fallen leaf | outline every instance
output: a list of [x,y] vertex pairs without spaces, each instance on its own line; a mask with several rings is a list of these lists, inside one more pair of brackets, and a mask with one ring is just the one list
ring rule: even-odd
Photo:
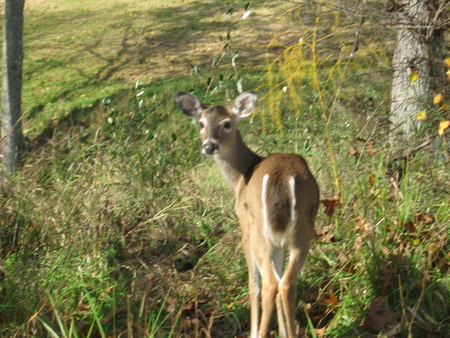
[[444,95],[442,94],[438,94],[434,97],[433,102],[436,105],[440,104],[444,97]]
[[321,338],[325,336],[326,331],[326,327],[323,328],[315,329],[316,336],[319,338]]
[[332,242],[336,242],[336,239],[334,234],[330,234],[329,232],[331,228],[331,226],[328,226],[324,227],[316,227],[315,230],[316,239],[321,241],[330,243]]
[[[426,120],[427,118],[427,114],[426,112],[422,110],[423,111],[421,111],[415,115],[415,118],[418,120]],[[437,104],[436,102],[435,104]]]
[[328,299],[327,297],[323,297],[323,304],[329,307],[337,307],[339,303],[337,298],[336,296],[332,290],[330,290],[328,294]]
[[[298,331],[297,336],[302,337],[310,337],[311,333],[311,332],[310,328],[306,327],[300,327]],[[319,328],[321,329],[314,328],[315,334],[318,338],[323,338],[325,335],[327,328],[325,327],[323,328]],[[241,337],[237,337],[235,338],[239,338]]]
[[419,238],[415,238],[417,239],[412,240],[412,244],[415,246],[416,246],[420,245],[421,241]]
[[[368,154],[372,156],[377,152],[383,149],[382,148],[382,147],[375,148],[376,140],[372,139],[369,139],[369,140],[359,137],[355,139],[357,140],[356,141],[363,143],[364,143],[365,150]],[[356,155],[359,153],[355,146],[351,145],[349,152],[351,156]]]
[[195,307],[195,304],[192,302],[188,303],[185,303],[182,307],[182,311],[184,312],[188,311],[192,311]]
[[321,237],[327,234],[331,228],[331,226],[327,226],[323,227],[315,227],[315,232],[316,236]]
[[319,201],[325,206],[325,211],[323,212],[327,213],[325,214],[331,217],[333,214],[335,210],[340,204],[340,198],[332,197],[334,198],[330,198]]
[[332,318],[334,310],[336,309],[339,304],[338,300],[334,292],[330,290],[328,293],[323,292],[319,294],[321,295],[315,294],[311,295],[312,302],[306,305],[306,310],[311,320],[316,328],[320,328],[326,326],[328,320]]
[[350,156],[354,156],[358,155],[358,153],[357,149],[353,146],[351,144],[349,151]]
[[80,312],[84,312],[82,313],[90,311],[90,306],[87,304],[82,303],[78,305],[78,311]]
[[441,121],[439,125],[438,132],[439,135],[442,136],[444,134],[445,130],[449,128],[450,126],[450,120],[445,120],[447,121]]
[[372,331],[377,334],[386,330],[388,324],[393,322],[393,318],[394,312],[388,308],[384,307],[383,303],[385,302],[385,297],[381,296],[381,297],[376,298],[371,301],[370,308],[364,320],[364,325]]
[[430,224],[434,223],[434,219],[433,216],[424,212],[422,212],[418,214],[417,213],[416,218],[417,222],[425,224]]
[[368,141],[366,139],[359,137],[358,136],[356,140],[361,142],[365,143]]
[[370,148],[366,150],[367,153],[371,156],[372,156],[379,151],[382,150],[382,147],[378,147],[380,148]]
[[444,111],[449,111],[450,109],[450,105],[447,103],[445,103],[441,105],[441,109]]
[[448,68],[450,68],[450,58],[446,58],[444,61],[445,66]]
[[358,216],[356,218],[356,223],[358,227],[360,232],[365,235],[369,235],[373,233],[374,229],[374,226],[369,222],[365,221],[362,217]]
[[373,139],[367,140],[363,138],[359,137],[356,140],[358,141],[367,144],[365,145],[370,147],[375,145],[376,142],[377,141]]
[[409,221],[406,222],[401,224],[402,229],[405,230],[406,230],[411,233],[415,233],[417,232],[416,227],[413,222]]

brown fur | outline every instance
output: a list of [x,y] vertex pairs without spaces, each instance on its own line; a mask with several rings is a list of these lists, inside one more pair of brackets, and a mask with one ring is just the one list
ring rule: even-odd
[[289,224],[290,224],[293,217],[291,210],[292,210],[292,197],[289,190],[288,182],[282,179],[284,178],[277,171],[273,177],[269,177],[267,193],[266,199],[268,200],[268,221],[274,232],[282,232],[286,231]]

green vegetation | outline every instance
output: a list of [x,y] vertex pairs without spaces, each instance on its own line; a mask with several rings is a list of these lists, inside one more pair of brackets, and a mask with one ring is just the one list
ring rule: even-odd
[[[233,210],[233,196],[211,160],[202,160],[197,128],[176,109],[173,95],[178,91],[193,91],[207,103],[218,104],[236,96],[239,82],[244,90],[257,89],[261,98],[254,119],[242,121],[240,129],[250,147],[263,155],[273,152],[297,152],[306,158],[319,183],[325,205],[316,221],[317,236],[298,286],[298,319],[302,329],[319,337],[450,337],[450,250],[448,230],[450,223],[450,174],[448,168],[448,136],[438,137],[435,120],[423,124],[423,133],[435,134],[434,142],[400,163],[391,163],[387,138],[392,37],[373,22],[366,23],[360,48],[353,58],[349,56],[359,20],[332,12],[322,16],[321,9],[311,5],[291,10],[291,3],[272,1],[252,5],[250,18],[240,20],[247,3],[199,1],[38,1],[26,3],[24,86],[24,125],[27,151],[24,166],[2,190],[0,198],[0,337],[234,337],[249,330],[246,266],[240,246],[240,233]],[[436,120],[444,113],[435,111]]]

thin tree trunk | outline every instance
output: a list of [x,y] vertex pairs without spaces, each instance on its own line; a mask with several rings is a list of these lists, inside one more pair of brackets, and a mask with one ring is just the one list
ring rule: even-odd
[[3,54],[2,97],[2,138],[1,145],[2,163],[10,172],[15,171],[18,167],[20,162],[23,137],[20,119],[21,113],[21,98],[22,76],[23,50],[22,46],[23,28],[23,18],[24,0],[5,0],[4,27]]
[[[404,0],[399,2],[402,6],[399,12],[399,23],[396,46],[393,58],[394,78],[393,76],[391,111],[391,119],[392,127],[390,135],[390,143],[394,154],[401,156],[408,152],[409,148],[414,146],[412,141],[420,121],[415,118],[418,113],[430,106],[433,93],[436,86],[437,65],[442,59],[440,55],[443,42],[442,30],[435,29],[431,23],[432,14],[425,0]],[[438,7],[438,0],[434,4]]]

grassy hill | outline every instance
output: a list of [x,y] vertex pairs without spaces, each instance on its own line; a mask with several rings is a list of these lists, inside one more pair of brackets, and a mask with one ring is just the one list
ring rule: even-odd
[[[242,90],[257,90],[260,98],[255,117],[241,122],[241,130],[249,146],[263,156],[273,152],[297,152],[306,158],[318,181],[323,202],[316,225],[316,238],[298,285],[297,319],[302,333],[312,337],[446,337],[450,335],[449,267],[450,181],[448,166],[448,139],[437,136],[437,122],[443,113],[438,109],[429,113],[430,119],[422,125],[419,135],[429,135],[433,142],[402,161],[392,161],[387,136],[394,31],[380,28],[374,16],[361,26],[359,17],[338,11],[331,0],[322,6],[273,1],[252,4],[250,17],[241,19],[249,4],[235,1],[37,0],[26,2],[24,49],[23,119],[26,144],[24,166],[0,191],[0,337],[245,337],[249,329],[247,276],[231,192],[211,160],[202,159],[197,127],[182,115],[175,106],[174,95],[177,91],[192,91],[209,104],[227,104]],[[351,55],[357,29],[361,29],[360,50]]]

